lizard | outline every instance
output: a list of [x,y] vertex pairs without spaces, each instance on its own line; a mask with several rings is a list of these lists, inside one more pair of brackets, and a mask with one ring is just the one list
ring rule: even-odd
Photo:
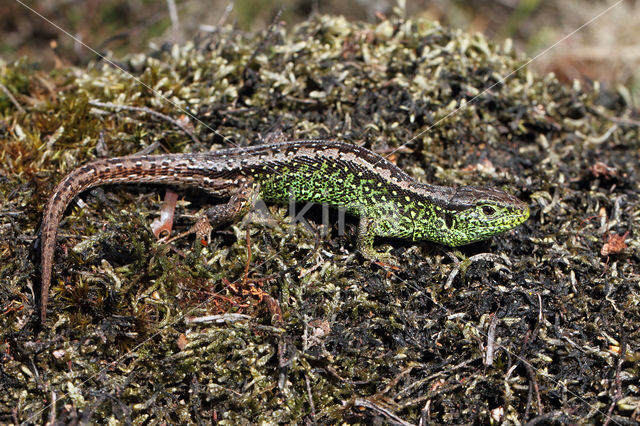
[[488,187],[435,185],[418,182],[387,159],[365,148],[337,140],[302,140],[226,149],[204,153],[138,155],[95,160],[79,167],[63,178],[51,195],[44,211],[40,229],[41,271],[40,318],[45,321],[51,280],[57,231],[61,219],[70,201],[83,191],[96,186],[110,184],[155,183],[194,186],[231,199],[226,203],[211,207],[192,229],[197,233],[210,232],[213,228],[237,219],[250,209],[252,200],[257,196],[267,202],[286,203],[294,196],[295,201],[321,203],[346,209],[348,213],[359,217],[357,247],[364,257],[373,260],[389,260],[391,256],[373,249],[374,237],[394,237],[417,241],[426,240],[454,247],[489,238],[522,224],[529,216],[529,205],[499,189]]

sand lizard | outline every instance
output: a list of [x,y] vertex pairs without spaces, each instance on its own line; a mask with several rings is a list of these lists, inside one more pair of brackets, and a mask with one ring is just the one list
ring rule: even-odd
[[41,228],[41,320],[45,320],[52,269],[57,228],[67,206],[72,199],[86,189],[104,184],[157,183],[195,186],[230,198],[229,203],[211,207],[205,215],[213,227],[234,220],[249,210],[252,195],[257,195],[265,201],[287,203],[293,196],[296,201],[322,203],[346,209],[348,213],[359,216],[358,247],[366,258],[384,260],[386,255],[373,250],[374,236],[395,237],[416,240],[428,240],[451,246],[457,246],[488,238],[522,224],[529,216],[529,206],[513,196],[494,188],[437,186],[418,182],[389,161],[366,149],[343,142],[326,140],[307,140],[227,149],[206,153],[143,155],[96,160],[74,170],[59,183],[49,200],[44,213]]

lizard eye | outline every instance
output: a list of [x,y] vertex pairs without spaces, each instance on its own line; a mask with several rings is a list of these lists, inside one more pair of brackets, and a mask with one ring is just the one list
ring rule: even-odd
[[491,216],[495,214],[496,212],[495,208],[487,205],[486,205],[482,207],[482,212],[487,216]]

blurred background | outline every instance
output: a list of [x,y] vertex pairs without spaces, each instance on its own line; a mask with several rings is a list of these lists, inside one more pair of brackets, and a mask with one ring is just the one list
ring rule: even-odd
[[0,5],[0,59],[9,62],[24,56],[31,62],[36,62],[45,70],[68,65],[84,65],[96,57],[93,53],[28,9],[25,4],[99,52],[110,52],[117,57],[130,53],[145,51],[150,43],[183,42],[218,25],[232,25],[241,30],[258,31],[267,28],[281,10],[279,21],[290,27],[316,13],[343,15],[351,20],[361,20],[375,23],[396,12],[440,21],[444,25],[472,32],[482,32],[498,43],[509,37],[523,54],[532,57],[595,17],[609,6],[613,6],[609,11],[550,51],[534,61],[532,68],[541,73],[552,71],[563,81],[582,80],[600,80],[612,89],[626,92],[636,107],[640,94],[640,24],[640,0],[582,0],[551,1],[547,0],[473,0],[469,1],[423,0],[273,0],[1,0]]

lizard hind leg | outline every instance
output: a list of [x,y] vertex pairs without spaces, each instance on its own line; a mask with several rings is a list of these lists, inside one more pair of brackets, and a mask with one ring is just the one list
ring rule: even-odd
[[259,186],[253,183],[252,179],[244,179],[237,184],[239,184],[237,191],[233,193],[231,197],[227,203],[213,206],[208,209],[202,214],[191,228],[165,241],[168,243],[192,234],[196,234],[196,239],[210,243],[211,233],[213,230],[227,223],[234,222],[249,212],[259,191]]

